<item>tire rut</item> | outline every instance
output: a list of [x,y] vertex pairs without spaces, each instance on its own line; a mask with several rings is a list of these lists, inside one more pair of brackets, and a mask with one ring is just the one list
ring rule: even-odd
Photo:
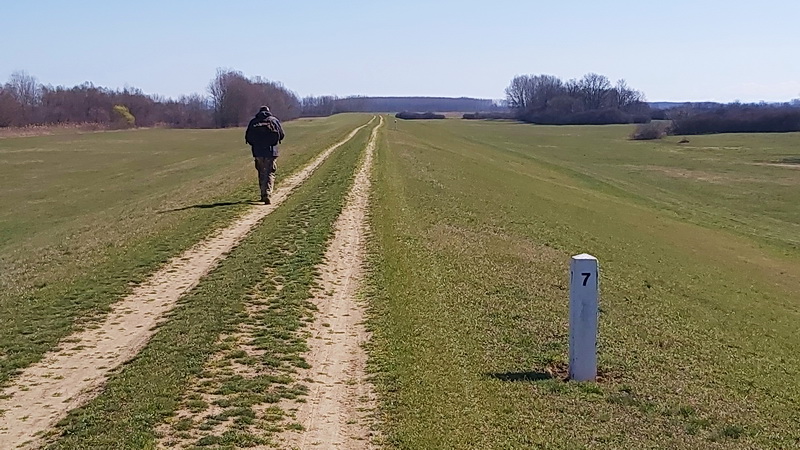
[[344,208],[334,226],[335,234],[325,254],[324,263],[319,268],[319,289],[312,301],[318,308],[317,317],[309,329],[309,353],[304,357],[311,367],[297,375],[297,379],[309,380],[309,393],[302,400],[283,403],[282,409],[289,411],[295,422],[303,426],[301,431],[285,431],[276,438],[284,448],[315,449],[375,449],[375,433],[372,424],[376,401],[375,392],[366,377],[367,356],[363,346],[371,337],[364,326],[365,307],[357,298],[363,273],[370,186],[370,173],[378,131],[383,124],[383,117],[372,131],[363,162],[359,168]]

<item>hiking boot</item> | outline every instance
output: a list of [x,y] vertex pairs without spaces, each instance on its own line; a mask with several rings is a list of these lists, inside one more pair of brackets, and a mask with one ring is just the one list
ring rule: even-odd
[[267,205],[271,204],[271,202],[269,198],[265,198],[261,201],[263,201],[265,205]]

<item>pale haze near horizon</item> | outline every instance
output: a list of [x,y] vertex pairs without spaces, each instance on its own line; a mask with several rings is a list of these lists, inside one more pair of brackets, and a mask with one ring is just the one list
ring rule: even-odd
[[625,79],[630,86],[643,92],[649,101],[783,102],[800,97],[800,59],[797,55],[800,38],[800,3],[796,0],[767,0],[736,7],[733,2],[676,0],[665,2],[619,1],[420,1],[229,1],[224,3],[205,0],[115,2],[85,1],[78,3],[46,0],[30,2],[5,0],[0,11],[0,37],[4,43],[0,64],[0,82],[5,82],[13,71],[24,70],[44,84],[71,86],[88,81],[108,88],[137,87],[147,93],[176,98],[182,94],[207,93],[207,85],[218,68],[231,68],[280,82],[299,95],[441,96],[504,99],[504,91],[515,74],[550,74],[567,81],[593,71],[614,80]]

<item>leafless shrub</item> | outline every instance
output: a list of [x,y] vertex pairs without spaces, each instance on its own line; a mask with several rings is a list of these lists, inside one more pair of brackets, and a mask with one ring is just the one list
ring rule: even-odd
[[636,127],[635,131],[631,134],[630,139],[635,140],[651,140],[660,139],[667,134],[668,127],[662,122],[651,122],[649,123],[641,124]]
[[395,115],[396,119],[397,118],[408,120],[433,119],[444,119],[447,117],[444,115],[431,112],[420,113],[416,112],[400,112]]
[[488,119],[496,120],[509,119],[513,119],[515,118],[513,114],[509,112],[477,112],[475,113],[467,113],[463,114],[462,118],[465,119],[475,120]]

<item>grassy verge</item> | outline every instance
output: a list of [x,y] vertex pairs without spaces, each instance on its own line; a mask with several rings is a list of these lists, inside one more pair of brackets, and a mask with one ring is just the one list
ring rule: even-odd
[[[741,211],[746,219],[785,237],[792,224],[768,219],[788,212],[791,206],[777,199],[762,205],[760,223],[746,199],[718,198],[689,181],[633,183],[624,174],[626,165],[644,166],[670,149],[627,148],[621,128],[618,139],[610,139],[613,127],[548,127],[544,137],[540,126],[444,121],[440,123],[403,123],[398,131],[390,130],[377,156],[370,246],[372,303],[370,326],[374,331],[371,362],[380,391],[387,440],[392,448],[415,449],[462,448],[791,448],[800,442],[800,384],[800,341],[795,332],[800,315],[795,293],[800,286],[800,262],[787,240],[769,243],[733,228],[726,211]],[[602,277],[600,353],[601,383],[566,383],[561,380],[567,357],[568,257],[586,251],[600,258]],[[727,154],[728,179],[750,178],[758,169]],[[783,184],[750,180],[766,194],[786,192]],[[691,151],[682,158],[703,160],[709,155]],[[703,222],[690,209],[704,202]],[[649,191],[658,191],[657,202],[647,199]],[[725,147],[709,138],[706,147]]]
[[[240,213],[248,201],[257,197],[251,160],[241,141],[241,130],[141,130],[137,131],[10,139],[0,142],[0,163],[16,168],[0,181],[0,284],[0,384],[5,382],[18,370],[38,360],[63,337],[77,330],[80,322],[100,314],[155,269]],[[301,166],[327,146],[339,141],[354,128],[369,119],[365,116],[346,116],[318,121],[303,121],[286,125],[293,140],[282,148],[278,180]]]
[[[265,442],[276,413],[272,408],[257,414],[256,407],[304,392],[290,377],[294,367],[304,364],[299,356],[305,349],[304,341],[296,334],[304,319],[309,321],[312,304],[308,301],[315,277],[315,266],[320,263],[335,220],[341,210],[355,167],[370,130],[363,130],[351,142],[338,150],[279,208],[271,214],[195,289],[187,295],[143,351],[110,379],[103,393],[84,407],[72,412],[59,428],[60,439],[51,445],[51,449],[124,448],[154,448],[157,435],[155,428],[184,406],[198,414],[209,408],[219,408],[219,412],[205,422],[197,423],[184,419],[171,419],[170,427],[183,436],[196,429],[211,430],[221,422],[232,421],[237,427],[218,435],[207,433],[197,441],[197,445],[247,446]],[[240,331],[243,325],[250,326],[253,338],[251,344],[261,350],[255,361],[227,338]],[[251,377],[231,372],[209,370],[210,366],[230,366],[233,362],[269,370],[269,374]],[[197,397],[184,395],[190,385],[205,387],[205,392],[216,395],[217,403],[212,405]],[[266,302],[263,314],[253,314],[252,305]],[[261,435],[248,431],[255,422],[262,431]]]

